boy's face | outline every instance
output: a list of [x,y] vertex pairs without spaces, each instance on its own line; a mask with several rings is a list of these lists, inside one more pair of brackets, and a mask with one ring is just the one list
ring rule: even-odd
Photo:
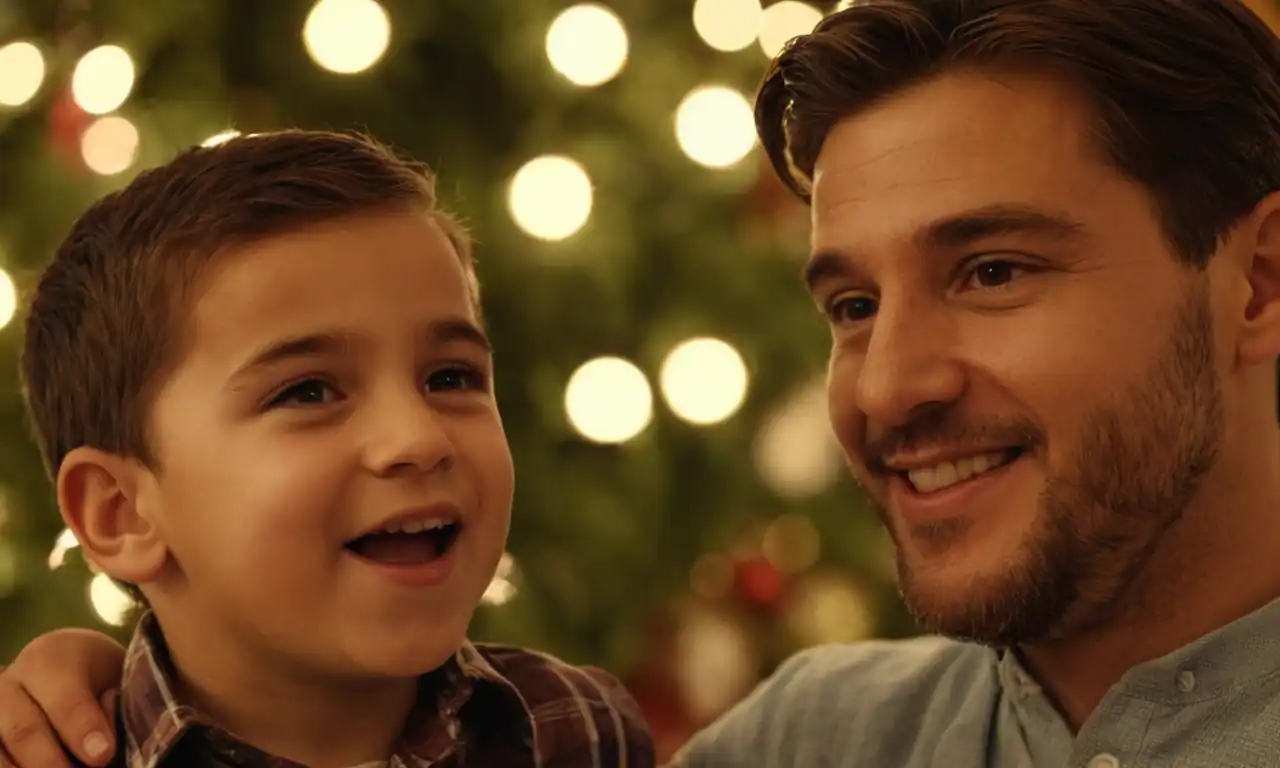
[[[438,667],[457,649],[504,550],[513,492],[513,466],[491,385],[491,357],[472,302],[467,273],[442,231],[424,214],[394,212],[348,218],[276,237],[229,255],[214,267],[192,311],[178,365],[156,397],[151,432],[160,469],[144,478],[137,495],[138,512],[159,527],[173,564],[147,591],[173,644],[183,634],[193,643],[217,642],[278,656],[282,663],[344,676],[414,676]],[[364,536],[385,527],[409,529],[396,535]],[[448,527],[434,532],[411,532],[440,523]]]

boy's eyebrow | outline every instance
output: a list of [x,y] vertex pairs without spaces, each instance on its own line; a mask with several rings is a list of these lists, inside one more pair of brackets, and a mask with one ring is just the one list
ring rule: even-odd
[[[232,384],[257,370],[270,367],[289,360],[337,354],[353,346],[355,338],[348,334],[323,332],[281,339],[273,342],[254,355],[234,372],[229,380]],[[487,353],[492,352],[492,345],[486,334],[473,322],[465,317],[457,316],[434,320],[424,329],[423,338],[425,342],[437,345],[458,342],[468,343],[482,349]]]

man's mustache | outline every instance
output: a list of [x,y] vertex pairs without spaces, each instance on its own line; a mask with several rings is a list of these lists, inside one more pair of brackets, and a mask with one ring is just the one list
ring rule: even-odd
[[975,418],[963,415],[953,406],[930,406],[917,409],[908,421],[873,434],[868,430],[859,453],[867,471],[876,476],[886,476],[893,473],[888,464],[893,458],[929,451],[999,450],[1012,448],[1033,449],[1043,445],[1045,441],[1044,432],[1033,422],[1024,418]]

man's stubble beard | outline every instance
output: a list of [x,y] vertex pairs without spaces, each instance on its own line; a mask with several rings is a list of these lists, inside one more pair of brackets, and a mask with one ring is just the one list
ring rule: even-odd
[[[1037,516],[1008,568],[938,590],[920,583],[920,575],[902,554],[901,536],[882,509],[877,510],[897,544],[899,588],[908,608],[925,631],[1000,647],[1055,639],[1106,624],[1144,598],[1151,585],[1141,577],[1169,529],[1176,525],[1220,451],[1225,429],[1220,382],[1214,367],[1211,312],[1205,280],[1197,279],[1185,298],[1164,352],[1122,398],[1100,408],[1086,420],[1076,444],[1074,469],[1048,477],[1039,498]],[[929,539],[930,549],[944,549],[948,539],[962,546],[969,522],[961,519],[913,530],[912,534]]]

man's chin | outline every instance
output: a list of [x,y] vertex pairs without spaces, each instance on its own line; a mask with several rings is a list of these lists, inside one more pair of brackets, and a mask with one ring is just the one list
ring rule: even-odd
[[902,595],[909,610],[921,628],[930,633],[995,647],[1004,647],[1036,640],[1051,632],[1056,621],[1053,606],[1038,602],[1035,596],[1039,593],[1031,584],[1013,579],[1006,574],[984,577],[974,574],[923,573],[907,569],[900,572]]

